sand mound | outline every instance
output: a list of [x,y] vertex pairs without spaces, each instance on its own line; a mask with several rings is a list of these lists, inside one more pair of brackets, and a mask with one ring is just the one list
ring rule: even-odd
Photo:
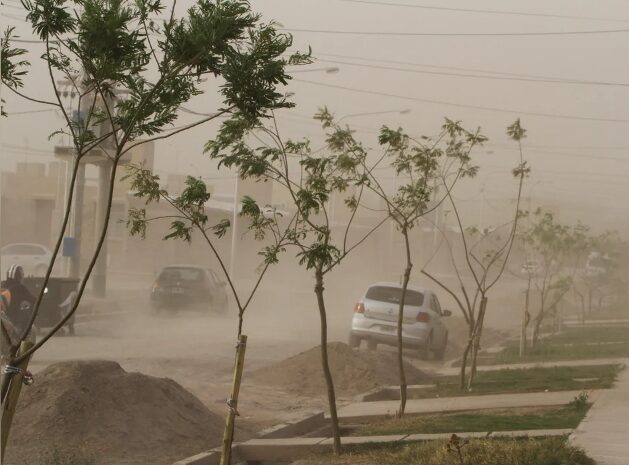
[[23,389],[10,437],[6,460],[7,465],[58,463],[69,463],[68,458],[59,462],[49,460],[57,451],[60,456],[76,456],[80,450],[93,458],[96,464],[124,464],[137,463],[166,464],[220,444],[224,420],[211,412],[193,395],[172,380],[125,372],[118,363],[106,361],[74,361],[55,364],[35,376],[35,384]]
[[[396,356],[394,352],[368,352],[352,350],[348,345],[338,342],[328,344],[329,361],[337,393],[343,395],[351,395],[366,392],[379,386],[394,385],[398,383],[398,373]],[[287,391],[302,395],[325,395],[325,383],[321,366],[320,345],[313,348],[271,366],[257,370],[249,375],[255,381],[279,387]],[[408,384],[414,384],[426,382],[428,377],[409,363],[405,363]]]

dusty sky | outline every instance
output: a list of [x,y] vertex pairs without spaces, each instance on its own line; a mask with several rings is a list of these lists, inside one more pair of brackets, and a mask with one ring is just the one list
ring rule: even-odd
[[[310,117],[321,105],[326,105],[340,117],[359,113],[390,112],[377,115],[349,116],[343,120],[355,127],[367,145],[375,145],[375,134],[380,124],[401,125],[414,135],[437,133],[444,116],[461,120],[470,127],[481,126],[491,142],[477,154],[482,174],[474,186],[461,186],[458,197],[482,202],[487,216],[508,206],[516,185],[507,173],[517,162],[515,147],[504,135],[504,128],[519,116],[528,131],[525,154],[534,169],[524,193],[532,196],[532,204],[559,206],[571,220],[579,216],[589,222],[618,223],[617,227],[629,227],[629,210],[624,199],[629,198],[629,107],[629,3],[621,0],[585,0],[539,1],[389,0],[389,6],[375,1],[311,0],[253,0],[253,9],[293,31],[296,49],[306,49],[310,45],[319,61],[294,73],[295,81],[289,86],[298,108],[280,114],[281,129],[289,137],[312,137],[314,147],[320,146],[321,132]],[[2,121],[2,170],[13,169],[16,161],[50,160],[52,144],[46,136],[62,124],[54,112],[17,114]],[[230,172],[217,173],[200,151],[217,126],[208,126],[157,146],[156,167],[159,171],[201,174],[207,178],[227,178],[217,187],[227,192],[232,184]],[[516,33],[620,30],[628,32],[554,35],[463,36],[396,35],[375,33]],[[23,20],[18,0],[8,0],[2,8],[3,25],[14,25],[25,40],[33,37]],[[26,85],[32,95],[51,97],[43,68],[37,64]],[[200,112],[212,112],[216,107],[216,83],[208,82],[206,95],[196,98],[187,107]],[[36,104],[24,103],[3,91],[9,111],[17,112],[43,109]],[[32,52],[30,61],[37,62],[42,45],[22,44]],[[331,75],[320,70],[326,67],[339,67],[339,72]],[[180,123],[192,122],[195,117],[183,113]],[[364,32],[368,34],[336,34],[328,31]],[[181,8],[192,2],[178,2]],[[564,82],[543,82],[539,80],[559,80]]]

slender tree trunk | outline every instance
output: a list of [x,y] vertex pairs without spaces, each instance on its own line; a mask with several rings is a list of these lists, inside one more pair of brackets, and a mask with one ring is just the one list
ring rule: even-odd
[[581,324],[582,326],[585,325],[586,314],[585,301],[584,297],[583,295],[579,293],[578,295],[580,299],[581,311]]
[[333,450],[335,454],[341,454],[341,444],[339,422],[337,413],[335,393],[332,375],[330,371],[327,348],[327,318],[324,297],[324,285],[322,268],[318,267],[315,272],[316,284],[315,289],[320,317],[321,329],[321,357],[324,376],[326,382],[331,421],[333,437]]
[[587,313],[590,314],[591,314],[592,310],[593,292],[592,290],[588,290],[588,304]]
[[[473,341],[473,337],[475,325],[475,321],[471,315],[468,324],[468,339],[462,355],[461,365],[459,377],[459,389],[464,391],[466,384],[466,376],[467,364],[471,348]],[[469,314],[472,315],[472,312]]]
[[527,344],[527,328],[529,320],[529,303],[530,293],[531,277],[528,278],[527,288],[525,292],[525,302],[521,325],[520,340],[519,357],[523,358],[526,352]]
[[481,339],[488,299],[483,294],[481,300],[478,318],[476,322],[473,340],[472,348],[471,361],[470,374],[467,385],[468,390],[471,389],[477,370],[477,358],[480,347],[480,343]]
[[403,354],[403,336],[402,338],[404,310],[407,290],[413,265],[411,261],[410,250],[410,245],[408,237],[408,231],[404,228],[402,232],[404,236],[406,248],[406,267],[404,273],[400,300],[398,313],[397,328],[397,356],[399,372],[400,388],[400,406],[396,416],[401,419],[404,415],[407,398],[407,383],[405,374]]
[[534,320],[534,324],[532,337],[531,344],[531,348],[534,349],[537,347],[541,325],[544,318],[545,312],[545,292],[543,288],[541,294],[540,307],[539,311]]
[[470,336],[467,343],[463,353],[462,358],[459,377],[459,389],[464,391],[466,384],[466,375],[467,363],[472,344],[473,344],[473,338]]

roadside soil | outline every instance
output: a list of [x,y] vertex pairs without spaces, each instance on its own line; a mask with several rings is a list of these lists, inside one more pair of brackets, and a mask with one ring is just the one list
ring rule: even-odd
[[[237,317],[233,312],[224,316],[185,310],[154,315],[148,308],[145,291],[127,291],[109,293],[115,315],[107,317],[107,302],[89,306],[93,313],[102,313],[103,318],[94,318],[93,314],[79,319],[76,327],[77,335],[54,337],[36,354],[29,367],[35,375],[35,386],[43,369],[55,363],[71,360],[115,360],[126,372],[137,372],[155,377],[172,379],[199,399],[220,421],[220,429],[227,409],[226,402],[230,392],[236,340]],[[316,309],[305,305],[273,305],[260,296],[265,305],[253,306],[245,320],[244,333],[249,335],[243,381],[240,394],[238,426],[241,441],[270,426],[300,418],[307,414],[328,409],[324,390],[299,390],[269,382],[256,374],[297,354],[309,351],[319,345],[319,321]],[[398,371],[389,365],[386,376],[366,376],[370,382],[352,386],[352,370],[341,366],[347,376],[345,384],[339,384],[338,395],[339,407],[355,400],[355,394],[365,392],[377,385],[396,385]],[[335,306],[329,309],[329,340],[346,342],[352,311],[339,311]],[[444,367],[441,361],[420,361],[410,352],[407,357],[412,382],[424,382],[426,373]],[[305,368],[313,379],[322,379],[320,359],[313,356]],[[393,359],[394,348],[383,347],[376,353],[381,367]],[[457,357],[457,334],[451,332],[448,357]],[[355,364],[358,356],[364,362],[375,355],[364,350],[354,354],[348,363]],[[293,302],[313,302],[311,292],[290,296]],[[200,452],[192,449],[181,457]],[[145,465],[140,461],[131,465]]]

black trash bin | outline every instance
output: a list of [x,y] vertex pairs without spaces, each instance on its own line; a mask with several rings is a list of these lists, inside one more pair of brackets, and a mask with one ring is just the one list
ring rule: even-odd
[[[47,288],[42,301],[39,312],[34,324],[38,329],[45,328],[50,328],[58,324],[71,308],[75,298],[79,282],[78,278],[50,277],[48,281]],[[44,277],[25,277],[23,283],[36,298],[39,293],[44,281]],[[63,325],[68,331],[70,335],[74,335],[74,315]]]

